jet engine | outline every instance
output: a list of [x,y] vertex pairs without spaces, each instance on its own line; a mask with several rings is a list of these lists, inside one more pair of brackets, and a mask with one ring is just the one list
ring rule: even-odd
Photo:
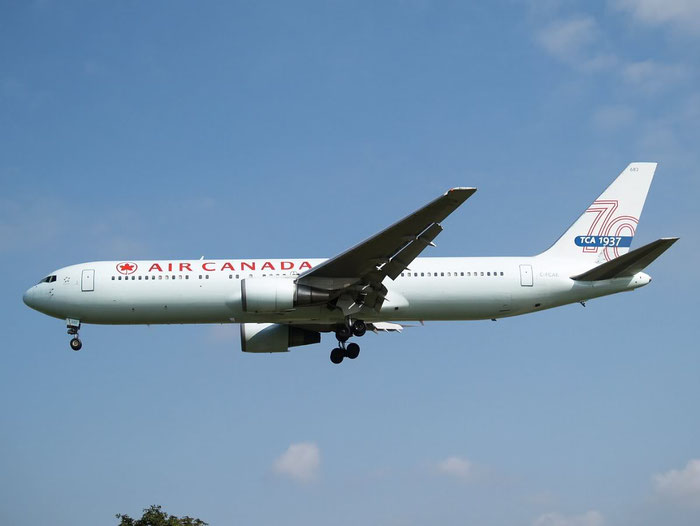
[[286,352],[292,347],[319,343],[321,339],[321,333],[283,324],[263,323],[244,323],[240,325],[241,343],[242,352],[261,353]]
[[268,313],[281,312],[300,306],[320,305],[327,302],[331,299],[331,292],[326,290],[318,289],[305,285],[297,285],[292,278],[249,278],[241,281],[241,298],[243,311],[248,312]]

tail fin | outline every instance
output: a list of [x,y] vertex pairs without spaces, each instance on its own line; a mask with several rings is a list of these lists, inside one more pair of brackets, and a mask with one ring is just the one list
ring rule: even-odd
[[657,164],[650,162],[637,162],[630,164],[578,219],[544,254],[552,257],[564,259],[575,259],[579,262],[592,266],[609,261],[628,252],[630,247]]

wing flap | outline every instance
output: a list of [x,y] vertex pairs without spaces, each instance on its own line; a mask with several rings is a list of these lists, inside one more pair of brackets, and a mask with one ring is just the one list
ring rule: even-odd
[[438,223],[434,223],[421,234],[406,245],[395,255],[391,259],[381,270],[392,280],[396,279],[424,249],[432,244],[432,242],[443,229]]
[[625,254],[600,265],[581,274],[571,277],[571,279],[578,281],[595,281],[609,279],[626,276],[631,276],[641,271],[649,265],[675,243],[680,238],[676,237],[662,238],[653,242],[631,251]]

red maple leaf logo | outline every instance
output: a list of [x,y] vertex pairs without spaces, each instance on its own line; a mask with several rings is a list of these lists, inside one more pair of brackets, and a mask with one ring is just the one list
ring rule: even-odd
[[134,263],[126,262],[125,263],[121,263],[117,264],[117,269],[119,273],[124,274],[130,274],[136,271],[137,267],[138,266]]

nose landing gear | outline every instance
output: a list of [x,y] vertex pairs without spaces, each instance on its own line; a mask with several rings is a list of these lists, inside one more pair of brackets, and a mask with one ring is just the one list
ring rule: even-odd
[[366,324],[361,320],[355,320],[354,322],[345,324],[338,327],[335,331],[339,346],[333,349],[330,354],[330,361],[335,364],[340,364],[344,358],[355,359],[359,356],[360,350],[360,346],[354,342],[346,344],[347,340],[353,335],[359,337],[363,336],[366,332]]
[[70,345],[71,349],[75,351],[79,351],[82,347],[82,343],[78,336],[79,330],[81,325],[79,320],[71,319],[67,319],[67,333],[74,336],[70,341]]

